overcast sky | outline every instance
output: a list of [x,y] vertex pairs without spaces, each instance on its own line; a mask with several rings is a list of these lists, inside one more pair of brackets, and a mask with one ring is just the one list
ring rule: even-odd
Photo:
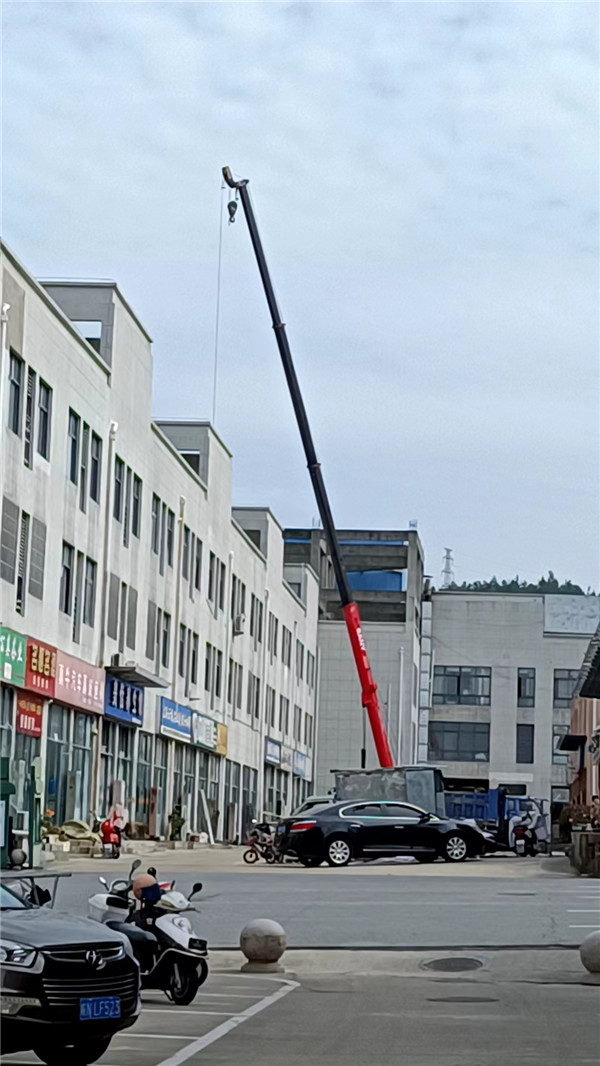
[[[403,529],[415,518],[425,547],[427,572],[439,580],[444,546],[453,547],[457,581],[491,576],[536,578],[550,567],[559,575],[598,588],[598,5],[594,3],[15,3],[3,1],[3,236],[34,275],[114,277],[154,339],[155,416],[211,417],[221,165],[251,180],[251,188],[338,526]],[[235,502],[270,506],[283,525],[310,525],[316,510],[241,210],[234,226],[224,228],[216,427],[234,454]]]

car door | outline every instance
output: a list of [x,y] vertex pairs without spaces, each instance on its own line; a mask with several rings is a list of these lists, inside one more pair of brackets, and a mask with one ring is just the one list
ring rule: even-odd
[[416,850],[421,850],[421,811],[408,805],[391,802],[381,803],[382,808],[384,829],[382,835],[385,846],[384,850],[389,854],[411,854]]
[[386,849],[384,844],[385,829],[381,803],[366,803],[350,804],[339,811],[340,820],[344,822],[352,842],[354,854],[371,854],[384,853]]

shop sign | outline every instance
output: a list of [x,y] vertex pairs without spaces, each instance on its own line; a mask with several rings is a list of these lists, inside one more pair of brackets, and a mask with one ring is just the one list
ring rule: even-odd
[[293,759],[293,773],[299,777],[306,778],[307,762],[307,756],[299,752],[294,752]]
[[58,650],[56,654],[56,678],[54,696],[56,701],[77,708],[102,714],[104,707],[104,697],[105,675],[102,669],[85,662]]
[[0,630],[0,679],[13,685],[23,687],[25,683],[26,648],[27,638],[3,626]]
[[133,726],[141,726],[143,722],[144,698],[144,689],[106,673],[105,683],[104,713],[108,717]]
[[281,745],[276,741],[266,737],[265,746],[265,762],[271,764],[279,766],[281,762]]
[[162,696],[161,701],[161,716],[160,727],[161,733],[181,741],[185,741],[189,742],[191,740],[192,718],[192,713],[190,709]]
[[41,736],[42,728],[42,718],[44,701],[42,697],[32,694],[18,694],[17,703],[16,732],[25,735],[38,738]]
[[216,753],[222,756],[226,756],[227,752],[228,730],[227,726],[217,722],[217,732]]
[[192,718],[192,735],[194,744],[215,752],[217,743],[217,724],[215,720],[206,717],[195,711]]
[[283,745],[281,747],[281,762],[280,764],[282,769],[289,771],[292,769],[293,754],[293,749]]
[[55,648],[44,644],[28,637],[26,664],[25,687],[41,692],[48,697],[53,698],[55,694],[55,683],[57,664],[57,652]]

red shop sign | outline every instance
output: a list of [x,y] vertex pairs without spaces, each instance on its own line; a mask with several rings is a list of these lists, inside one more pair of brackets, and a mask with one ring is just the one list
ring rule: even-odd
[[57,655],[56,679],[54,696],[55,700],[70,706],[102,714],[104,709],[104,695],[105,675],[104,670],[65,653],[59,650]]
[[17,697],[17,712],[16,729],[17,733],[23,734],[38,738],[41,736],[42,728],[43,698],[35,695],[30,695],[24,694]]
[[27,646],[27,654],[25,684],[25,688],[37,690],[49,698],[54,698],[57,657],[56,649],[28,637]]

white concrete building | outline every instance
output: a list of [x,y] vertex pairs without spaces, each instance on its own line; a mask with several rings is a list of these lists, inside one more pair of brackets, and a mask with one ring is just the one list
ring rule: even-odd
[[311,782],[316,709],[317,577],[308,564],[284,566],[282,529],[267,508],[231,510],[231,454],[208,423],[151,421],[152,354],[150,338],[114,283],[37,283],[4,246],[2,250],[2,303],[8,306],[2,337],[0,494],[2,501],[0,568],[0,669],[2,673],[1,754],[9,756],[20,803],[33,756],[41,756],[45,814],[50,822],[107,811],[114,797],[125,800],[133,828],[140,833],[163,836],[174,804],[184,807],[185,834],[207,829],[207,812],[216,835],[234,839],[253,813],[281,814],[303,795]]
[[503,594],[443,590],[433,593],[429,660],[421,677],[419,760],[438,763],[450,788],[507,786],[511,791],[538,796],[558,804],[568,801],[568,755],[556,749],[562,735],[569,731],[571,698],[589,640],[599,621],[599,599],[594,596]]

